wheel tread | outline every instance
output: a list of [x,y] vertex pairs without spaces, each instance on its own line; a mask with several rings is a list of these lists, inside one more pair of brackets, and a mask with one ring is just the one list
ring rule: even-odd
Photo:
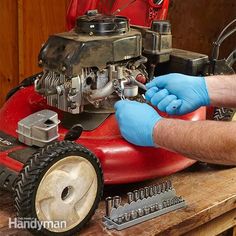
[[[76,151],[82,152],[87,155],[91,157],[96,162],[101,173],[102,180],[102,184],[103,184],[103,174],[101,164],[100,162],[93,153],[83,146],[74,142],[68,141],[62,141],[60,142],[55,142],[46,146],[42,148],[30,158],[28,160],[24,166],[17,179],[16,182],[14,194],[15,203],[14,203],[18,218],[19,217],[30,217],[32,210],[32,206],[33,206],[32,202],[31,197],[34,191],[35,184],[39,178],[40,175],[48,165],[50,163],[56,158],[60,155],[63,155],[69,152],[78,152]],[[103,185],[102,185],[102,189],[101,193],[99,197],[99,202],[101,198],[103,190]],[[95,213],[96,208],[95,208],[91,215],[91,216]],[[62,233],[64,234],[59,235],[72,235],[71,234]],[[32,233],[37,233],[38,231],[33,230]],[[52,235],[50,234],[44,234],[47,235]]]

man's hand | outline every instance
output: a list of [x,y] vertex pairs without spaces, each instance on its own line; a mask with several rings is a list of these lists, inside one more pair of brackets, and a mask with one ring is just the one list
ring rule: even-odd
[[[202,106],[206,106],[210,104],[210,100],[204,77],[197,77],[174,73],[154,78],[150,83],[146,84],[148,90],[145,95],[147,100],[157,107],[160,111],[165,112],[171,115],[181,115],[186,114],[195,110]],[[176,105],[177,104],[181,105],[178,108]],[[173,108],[177,107],[176,109]]]
[[147,104],[137,102],[135,101],[123,100],[119,101],[115,104],[116,114],[116,118],[119,124],[120,130],[122,135],[127,141],[140,146],[155,146],[154,142],[153,133],[154,128],[156,123],[163,118],[157,113],[157,111]]

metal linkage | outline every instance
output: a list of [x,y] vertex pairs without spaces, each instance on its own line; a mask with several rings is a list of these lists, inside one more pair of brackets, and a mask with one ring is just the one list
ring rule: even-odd
[[127,193],[128,201],[123,205],[121,205],[121,197],[118,196],[106,198],[106,214],[103,218],[103,223],[107,229],[112,229],[121,230],[156,217],[186,206],[185,200],[180,197],[176,196],[176,192],[172,185],[171,181],[167,181],[160,184],[142,188],[138,190],[135,190]]

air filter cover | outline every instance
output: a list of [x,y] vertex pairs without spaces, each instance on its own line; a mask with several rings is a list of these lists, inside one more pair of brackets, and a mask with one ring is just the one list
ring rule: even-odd
[[129,31],[129,22],[127,18],[126,17],[118,16],[111,16],[100,14],[99,15],[96,11],[91,13],[91,11],[85,15],[78,18],[77,17],[75,31],[78,33],[84,33],[90,35],[112,35],[121,34],[125,33]]

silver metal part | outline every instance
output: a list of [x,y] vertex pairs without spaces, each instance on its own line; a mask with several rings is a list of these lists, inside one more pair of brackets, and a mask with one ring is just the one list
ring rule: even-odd
[[145,192],[143,188],[139,190],[140,199],[142,200],[145,196]]
[[121,197],[120,196],[116,196],[114,197],[113,198],[113,204],[114,208],[118,208],[120,206],[121,202]]
[[138,95],[138,86],[136,85],[126,85],[124,88],[124,96],[129,98],[130,97],[134,97]]
[[55,140],[59,137],[58,130],[58,125],[60,122],[58,119],[58,115],[56,112],[49,110],[44,110],[37,112],[30,115],[26,117],[18,122],[18,127],[17,131],[18,135],[18,140],[23,143],[29,146],[33,146],[42,147],[46,144],[47,144]]
[[[107,229],[112,229],[121,230],[153,218],[181,208],[186,207],[185,201],[180,197],[176,196],[176,193],[170,181],[165,182],[154,186],[146,187],[143,189],[136,190],[128,193],[128,202],[123,205],[119,205],[118,207],[113,207],[110,214],[110,217],[105,216],[103,219],[103,223]],[[145,196],[142,200],[141,198],[142,192]],[[136,199],[138,200],[134,201],[133,202],[133,198]],[[161,190],[163,191],[158,191],[158,189]]]
[[136,201],[140,198],[139,191],[137,190],[132,191],[134,192],[134,200]]
[[110,215],[113,205],[113,198],[112,197],[108,197],[105,199],[106,207],[106,216],[109,217],[110,217]]
[[[112,97],[113,103],[120,99],[135,97],[138,95],[138,88],[145,86],[134,79],[137,75],[141,74],[146,75],[141,69],[127,69],[127,63],[115,65],[110,65],[100,70],[93,68],[82,68],[74,77],[69,77],[65,74],[61,74],[57,72],[45,70],[43,76],[35,80],[35,90],[46,98],[48,105],[73,114],[78,114],[84,111],[84,106],[91,104],[96,108],[101,108],[105,106],[105,100]],[[116,100],[113,100],[115,93],[118,95]]]
[[145,194],[146,199],[148,196],[149,198],[149,187],[146,187],[144,188]]
[[128,203],[132,203],[130,202],[134,201],[134,194],[132,192],[128,192],[127,194],[128,198]]

